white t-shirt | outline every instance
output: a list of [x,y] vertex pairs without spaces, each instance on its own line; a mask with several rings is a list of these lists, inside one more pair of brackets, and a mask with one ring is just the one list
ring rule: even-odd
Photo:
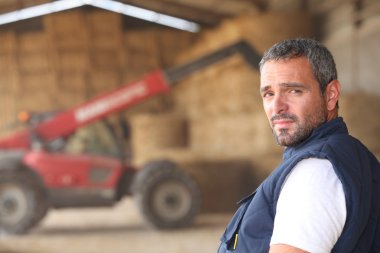
[[336,174],[330,161],[325,159],[309,158],[299,162],[293,169],[284,183],[278,201],[276,214],[274,222],[274,229],[270,244],[286,244],[313,253],[326,253],[331,251],[340,236],[344,226],[346,218],[346,207],[345,196],[342,184]]

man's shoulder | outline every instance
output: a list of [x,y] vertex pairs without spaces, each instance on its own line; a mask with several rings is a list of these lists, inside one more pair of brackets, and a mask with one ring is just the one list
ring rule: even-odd
[[305,181],[305,179],[315,180],[317,178],[321,178],[325,177],[325,179],[331,178],[330,177],[330,175],[335,175],[335,174],[332,163],[327,159],[321,158],[316,158],[310,157],[312,158],[306,158],[299,161],[294,167],[290,173],[289,176],[296,179],[299,178],[301,183]]

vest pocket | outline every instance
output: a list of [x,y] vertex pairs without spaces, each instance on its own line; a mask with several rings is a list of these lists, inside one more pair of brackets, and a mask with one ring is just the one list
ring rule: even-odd
[[254,196],[256,192],[256,191],[243,199],[239,202],[240,206],[230,222],[227,227],[222,237],[221,238],[221,249],[223,248],[227,251],[219,251],[219,253],[224,252],[228,252],[235,251],[237,248],[239,244],[239,231],[240,225],[250,203]]

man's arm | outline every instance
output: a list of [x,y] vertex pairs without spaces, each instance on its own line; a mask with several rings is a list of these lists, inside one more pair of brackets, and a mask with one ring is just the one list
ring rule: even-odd
[[303,252],[324,253],[331,252],[343,229],[346,217],[346,209],[345,196],[342,184],[336,174],[331,163],[326,159],[309,158],[301,161],[295,166],[285,182],[283,186],[278,200],[271,243],[270,253],[283,252]]
[[269,253],[307,253],[307,251],[302,250],[298,248],[294,247],[284,244],[273,244],[275,245],[271,245]]

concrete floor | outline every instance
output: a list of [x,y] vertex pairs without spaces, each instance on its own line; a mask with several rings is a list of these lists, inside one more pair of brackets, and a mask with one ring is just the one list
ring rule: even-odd
[[160,231],[152,229],[146,224],[136,208],[135,204],[132,199],[125,199],[113,208],[77,209],[52,210],[39,226],[31,231],[26,235],[20,236],[4,237],[0,239],[0,253],[99,253],[111,252],[116,253],[126,253],[130,252],[137,253],[205,253],[216,252],[220,237],[232,214],[203,214],[198,216],[192,226],[184,229],[168,231]]

